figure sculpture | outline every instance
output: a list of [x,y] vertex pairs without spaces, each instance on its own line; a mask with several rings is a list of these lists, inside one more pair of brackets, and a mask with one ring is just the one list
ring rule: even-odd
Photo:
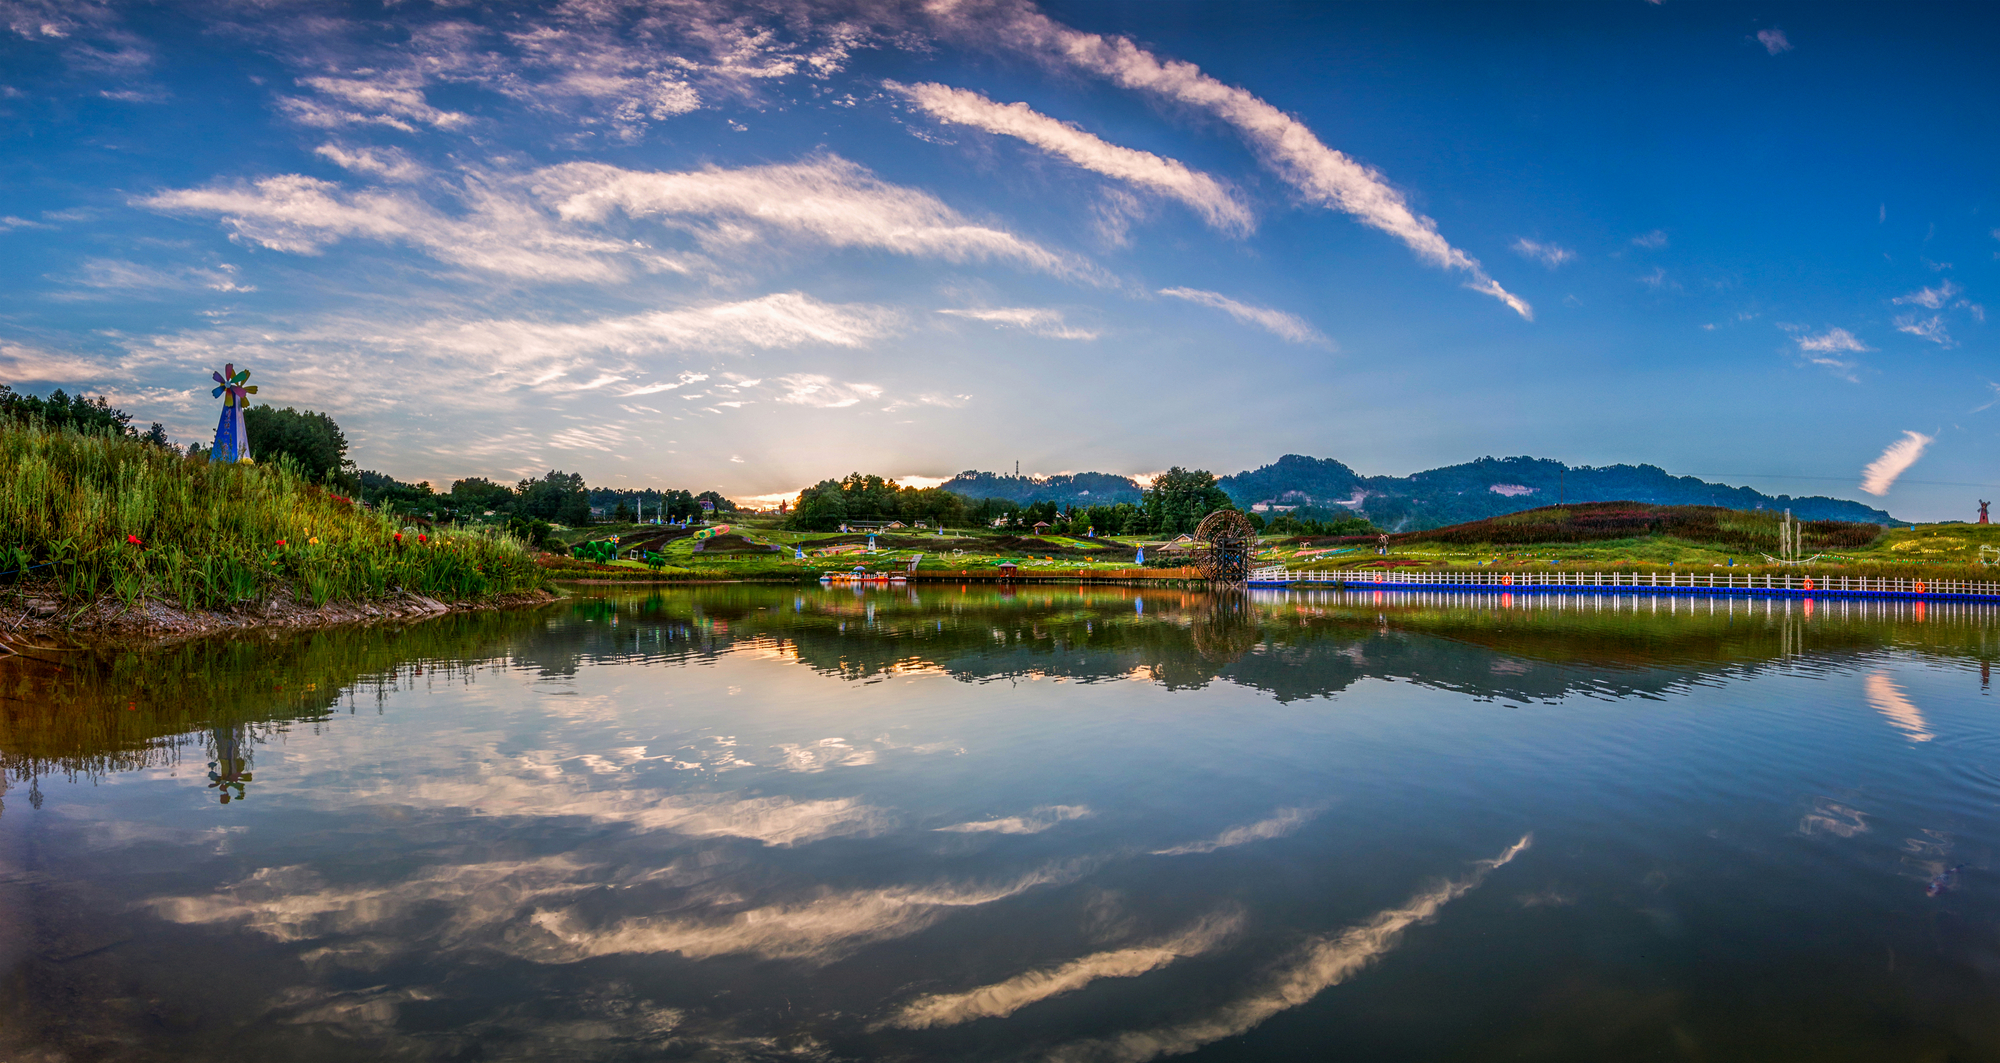
[[250,395],[258,392],[258,386],[244,386],[251,373],[246,369],[239,371],[229,362],[222,371],[211,373],[216,385],[211,396],[224,398],[224,406],[209,455],[210,461],[233,462],[250,462],[251,458],[244,415]]

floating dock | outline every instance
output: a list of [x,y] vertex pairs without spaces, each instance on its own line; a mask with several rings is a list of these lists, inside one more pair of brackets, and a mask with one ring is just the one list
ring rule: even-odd
[[1877,577],[1696,572],[1589,572],[1356,570],[1296,571],[1267,567],[1253,572],[1247,585],[1257,588],[1317,586],[1390,591],[1446,590],[1475,593],[1535,594],[1614,593],[1665,595],[1990,601],[2000,603],[2000,582],[1908,579]]

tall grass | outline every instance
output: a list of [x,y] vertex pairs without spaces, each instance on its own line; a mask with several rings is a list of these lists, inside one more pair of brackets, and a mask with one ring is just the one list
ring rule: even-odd
[[129,438],[10,424],[0,427],[0,571],[50,579],[61,597],[79,603],[111,594],[129,604],[153,596],[189,609],[215,609],[264,600],[284,591],[312,604],[377,599],[402,590],[454,601],[538,588],[543,577],[524,549],[512,538],[486,533],[445,531],[419,543],[387,519],[334,496],[287,466],[236,465],[194,460]]

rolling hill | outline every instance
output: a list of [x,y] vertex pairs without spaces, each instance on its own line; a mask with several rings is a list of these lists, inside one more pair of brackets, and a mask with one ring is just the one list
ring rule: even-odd
[[[1855,501],[1824,496],[1767,495],[1752,489],[1673,475],[1653,465],[1569,466],[1551,459],[1488,457],[1399,477],[1362,475],[1337,460],[1287,454],[1269,465],[1219,478],[1218,485],[1240,506],[1295,507],[1337,515],[1355,511],[1389,531],[1415,531],[1474,521],[1563,502],[1629,501],[1657,505],[1700,505],[1745,510],[1790,510],[1802,521],[1836,520],[1884,524],[1900,523],[1887,512]],[[1128,477],[1090,471],[1042,478],[967,471],[942,485],[945,489],[971,498],[1002,498],[1025,504],[1050,499],[1063,506],[1139,501],[1142,489]]]

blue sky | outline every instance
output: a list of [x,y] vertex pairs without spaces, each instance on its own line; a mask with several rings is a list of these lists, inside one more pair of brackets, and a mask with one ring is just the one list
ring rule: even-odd
[[771,495],[851,470],[940,478],[966,468],[1149,473],[1176,464],[1232,472],[1298,451],[1393,475],[1477,457],[1533,454],[1585,465],[1640,461],[1778,492],[1856,497],[1915,519],[1970,517],[2000,448],[2000,377],[1986,315],[2000,270],[1997,19],[1985,5],[1417,4],[624,3],[93,3],[0,0],[0,379],[31,390],[87,388],[191,441],[214,430],[207,375],[226,361],[250,367],[266,401],[330,411],[347,429],[362,466],[435,482],[574,469],[596,483]]

